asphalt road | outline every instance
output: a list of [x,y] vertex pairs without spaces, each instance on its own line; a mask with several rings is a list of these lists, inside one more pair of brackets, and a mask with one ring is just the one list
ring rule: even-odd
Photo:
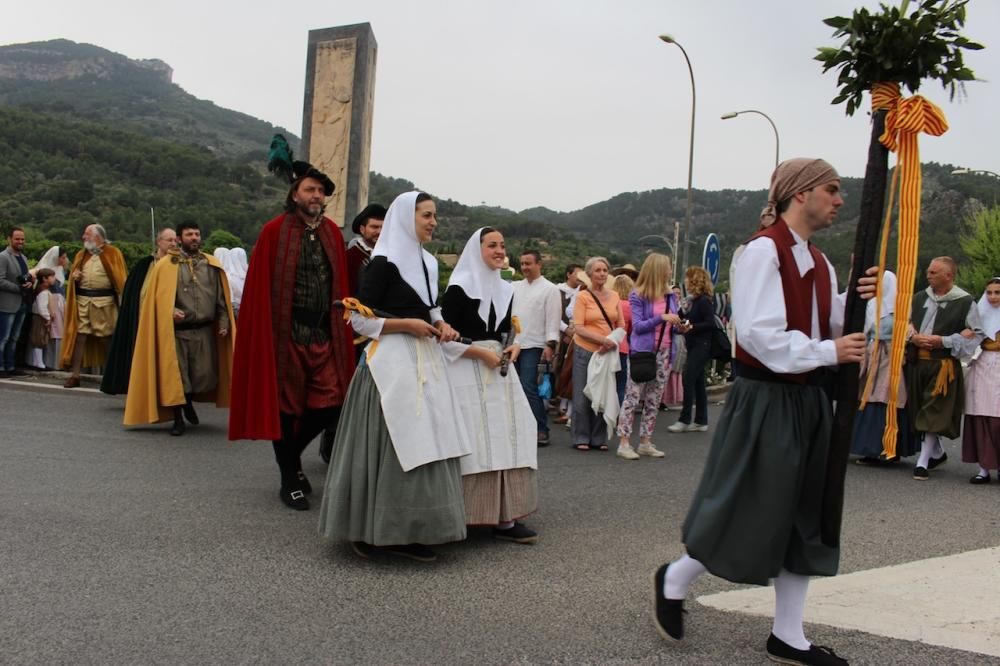
[[[473,531],[465,542],[439,547],[439,562],[423,564],[385,557],[360,561],[345,544],[326,542],[316,534],[318,511],[292,512],[279,503],[277,471],[269,443],[225,441],[226,412],[201,406],[202,425],[175,439],[163,428],[127,431],[121,427],[122,399],[59,389],[32,389],[0,381],[3,422],[0,452],[0,662],[7,664],[408,663],[601,663],[762,664],[770,620],[689,603],[688,637],[682,645],[665,644],[650,624],[651,570],[682,552],[679,528],[699,477],[712,433],[667,434],[674,413],[662,414],[655,441],[668,453],[664,460],[621,461],[609,453],[571,451],[566,429],[553,429],[553,445],[540,451],[541,510],[526,522],[542,535],[534,547],[493,541],[488,531]],[[1000,544],[1000,487],[968,485],[972,467],[960,464],[957,443],[948,443],[949,461],[927,482],[912,481],[908,465],[885,470],[850,466],[843,540],[842,572],[857,571]],[[806,632],[814,642],[830,645],[854,664],[1000,664],[981,655],[813,624]],[[320,493],[326,469],[313,444],[304,459],[306,473]],[[695,585],[695,596],[739,587],[707,575]],[[712,406],[710,421],[716,422],[720,408]]]

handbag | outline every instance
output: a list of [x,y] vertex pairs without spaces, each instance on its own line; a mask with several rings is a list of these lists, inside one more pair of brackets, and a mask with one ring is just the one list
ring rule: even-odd
[[46,325],[46,320],[40,314],[32,314],[32,318],[31,327],[29,333],[29,342],[31,347],[36,348],[44,348],[49,344],[50,338],[50,330]]
[[630,352],[629,357],[629,371],[631,379],[635,383],[643,383],[651,381],[656,378],[657,370],[657,351],[660,347],[667,325],[666,321],[663,320],[660,333],[653,351]]
[[720,319],[717,315],[714,318],[715,327],[712,332],[710,339],[710,354],[711,358],[725,362],[731,359],[732,348],[730,340]]

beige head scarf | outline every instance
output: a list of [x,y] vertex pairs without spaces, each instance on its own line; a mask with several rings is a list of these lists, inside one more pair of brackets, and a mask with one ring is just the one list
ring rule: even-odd
[[840,178],[835,169],[828,163],[821,159],[807,158],[793,158],[780,163],[772,174],[767,206],[762,210],[760,218],[760,229],[767,228],[777,220],[777,205],[795,194],[809,190],[815,187]]

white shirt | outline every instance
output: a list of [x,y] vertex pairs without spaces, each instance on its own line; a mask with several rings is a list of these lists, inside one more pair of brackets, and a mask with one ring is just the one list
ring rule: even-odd
[[558,288],[545,278],[541,276],[533,281],[524,280],[513,282],[512,314],[520,319],[521,333],[514,339],[523,349],[540,348],[545,347],[548,341],[558,342],[560,333],[561,313],[561,298]]
[[[965,326],[973,331],[974,335],[968,340],[959,333],[941,336],[943,347],[950,350],[950,355],[956,358],[969,357],[975,352],[982,342],[984,335],[977,305],[973,304],[968,311],[965,322]],[[942,296],[937,296],[929,286],[926,290],[928,297],[925,303],[925,311],[918,332],[927,335],[932,335],[937,313],[940,309],[946,309],[950,302],[962,296],[968,296],[967,292],[954,285],[949,292]]]
[[[732,305],[733,321],[740,346],[774,373],[799,374],[824,366],[838,365],[834,340],[820,340],[817,297],[813,297],[811,337],[795,330],[787,330],[787,320],[776,246],[770,238],[762,237],[749,242],[733,263]],[[843,326],[845,296],[837,293],[836,273],[824,255],[829,270],[831,299],[830,332],[832,337],[840,337]],[[796,243],[791,250],[801,276],[816,265],[806,242],[790,229]]]

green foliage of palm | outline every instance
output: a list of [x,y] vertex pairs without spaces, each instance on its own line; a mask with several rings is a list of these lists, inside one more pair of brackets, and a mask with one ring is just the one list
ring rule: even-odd
[[984,47],[958,33],[965,23],[967,0],[925,0],[907,15],[909,0],[904,0],[899,8],[880,3],[880,12],[871,12],[866,8],[856,9],[851,17],[834,17],[825,19],[824,23],[835,29],[834,38],[844,38],[840,47],[820,47],[815,59],[823,63],[823,71],[838,70],[839,93],[831,102],[838,105],[846,101],[846,113],[851,116],[861,105],[863,94],[879,82],[897,82],[916,93],[925,78],[937,79],[949,90],[952,97],[963,88],[964,82],[975,80],[975,75],[963,62],[963,50],[978,50]]
[[1000,205],[978,211],[965,221],[966,229],[959,241],[968,261],[959,265],[957,283],[971,293],[978,295],[982,292],[987,281],[992,278],[1000,275]]

